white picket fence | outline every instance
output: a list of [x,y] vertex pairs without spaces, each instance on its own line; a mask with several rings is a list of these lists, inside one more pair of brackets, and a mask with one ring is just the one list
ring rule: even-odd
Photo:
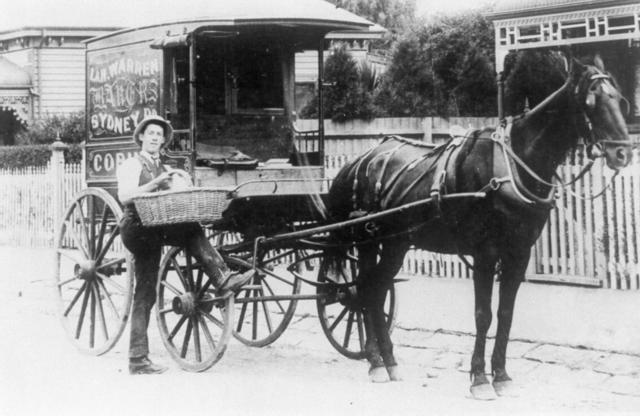
[[[566,282],[610,288],[640,290],[640,164],[636,155],[635,161],[611,182],[612,172],[597,163],[587,175],[570,188],[559,193],[556,209],[552,210],[550,219],[533,250],[527,278],[531,280]],[[13,171],[0,171],[0,244],[22,246],[52,247],[55,232],[53,190],[54,180],[50,166]],[[413,249],[405,257],[404,272],[448,278],[469,278],[472,274],[457,256],[437,254]],[[63,176],[60,180],[65,208],[75,195],[85,186],[80,165],[65,165]],[[331,178],[354,154],[326,156],[326,175]],[[580,172],[581,166],[565,165],[559,171],[566,182]],[[611,181],[603,196],[592,201],[587,200],[603,189]]]
[[0,170],[0,244],[20,246],[51,247],[55,233],[53,190],[55,180],[61,180],[64,200],[69,201],[85,186],[81,173],[81,167],[78,163],[64,166],[64,174],[62,178],[57,179],[52,175],[50,166],[34,167],[16,170]]

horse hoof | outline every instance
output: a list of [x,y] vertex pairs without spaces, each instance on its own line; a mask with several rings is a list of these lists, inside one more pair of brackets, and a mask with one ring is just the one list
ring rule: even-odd
[[390,380],[393,381],[402,381],[402,377],[399,370],[397,365],[393,365],[395,366],[391,366],[387,367],[387,372]]
[[376,383],[384,383],[389,381],[389,376],[385,368],[386,367],[374,367],[369,370],[369,378],[371,382]]
[[495,381],[492,383],[494,391],[498,396],[503,397],[517,397],[516,389],[514,387],[514,383],[510,380],[505,380],[503,381]]
[[486,400],[484,401],[492,400],[497,400],[497,395],[494,389],[491,384],[487,383],[483,383],[475,386],[471,386],[470,391],[473,398],[477,400]]

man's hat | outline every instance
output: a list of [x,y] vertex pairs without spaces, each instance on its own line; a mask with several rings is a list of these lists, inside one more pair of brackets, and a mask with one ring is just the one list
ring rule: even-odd
[[144,118],[136,127],[133,134],[134,141],[141,147],[141,143],[139,137],[145,129],[150,123],[158,124],[162,126],[164,130],[164,134],[165,140],[162,146],[164,146],[170,142],[173,136],[173,129],[169,122],[163,118],[159,116],[155,115],[151,115]]

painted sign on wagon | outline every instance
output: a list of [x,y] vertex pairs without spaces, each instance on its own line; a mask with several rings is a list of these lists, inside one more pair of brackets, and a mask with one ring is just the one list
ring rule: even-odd
[[131,136],[136,126],[145,116],[158,113],[160,95],[161,52],[145,47],[143,48],[134,48],[114,53],[88,55],[87,80],[87,101],[88,121],[91,139],[106,139]]

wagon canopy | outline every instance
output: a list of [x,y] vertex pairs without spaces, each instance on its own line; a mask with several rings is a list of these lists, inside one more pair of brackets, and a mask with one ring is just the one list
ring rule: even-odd
[[164,34],[175,35],[186,35],[203,28],[209,29],[211,37],[256,32],[267,29],[271,32],[280,30],[290,35],[302,49],[317,48],[317,39],[333,31],[361,31],[368,32],[372,27],[376,30],[383,29],[368,20],[321,0],[239,0],[237,1],[192,1],[187,4],[172,2],[165,7],[157,7],[150,13],[148,19],[138,27],[120,30],[108,35],[97,37],[88,41],[89,47],[93,42],[135,33],[139,35],[141,31],[152,32],[154,28],[162,28]]

